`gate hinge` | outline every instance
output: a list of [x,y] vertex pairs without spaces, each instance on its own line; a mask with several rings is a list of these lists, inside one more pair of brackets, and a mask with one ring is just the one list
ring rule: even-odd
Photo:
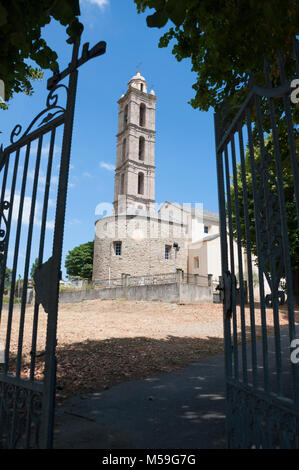
[[53,299],[53,288],[51,288],[52,284],[53,274],[53,259],[51,256],[46,262],[36,268],[34,275],[34,282],[36,297],[36,302],[42,304],[43,308],[44,308],[45,312],[49,313],[51,303]]
[[232,314],[232,295],[233,289],[236,284],[235,283],[235,276],[230,273],[230,271],[226,271],[219,279],[220,280],[218,288],[219,292],[220,290],[221,299],[223,303],[224,307],[224,313],[226,317],[230,318]]

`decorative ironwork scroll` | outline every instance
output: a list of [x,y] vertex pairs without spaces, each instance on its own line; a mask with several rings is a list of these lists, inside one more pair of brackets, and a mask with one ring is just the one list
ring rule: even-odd
[[[11,144],[16,143],[22,139],[29,134],[29,132],[33,130],[34,126],[42,126],[42,125],[50,122],[56,116],[65,114],[65,107],[57,105],[58,99],[58,89],[65,89],[68,95],[68,89],[65,85],[61,84],[51,89],[47,97],[46,104],[46,108],[39,113],[32,121],[27,128],[19,138],[15,139],[17,137],[22,133],[22,127],[19,123],[15,126],[11,133],[10,138]],[[41,122],[38,124],[39,120]]]

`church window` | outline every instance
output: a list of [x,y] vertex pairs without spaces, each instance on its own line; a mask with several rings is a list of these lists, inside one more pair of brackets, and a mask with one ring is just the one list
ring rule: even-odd
[[141,83],[140,88],[143,93],[143,91],[144,85]]
[[140,138],[139,136],[139,160],[144,160],[145,143],[145,139],[142,135]]
[[194,257],[194,268],[197,269],[199,268],[199,257],[197,256],[198,257]]
[[145,126],[146,108],[144,104],[145,103],[141,103],[140,105],[139,120],[139,125],[143,127]]
[[138,172],[138,194],[144,194],[144,174],[140,172],[139,174]]
[[165,245],[165,259],[168,260],[170,259],[171,246],[169,245]]
[[209,232],[209,228],[206,224],[204,227],[204,233],[208,234],[207,233]]
[[126,156],[126,139],[124,139],[122,143],[122,160],[125,160]]
[[128,120],[128,105],[126,105],[124,111],[124,124],[126,127]]
[[116,242],[114,242],[114,249],[115,255],[120,256],[121,256],[122,248],[122,242],[118,241]]

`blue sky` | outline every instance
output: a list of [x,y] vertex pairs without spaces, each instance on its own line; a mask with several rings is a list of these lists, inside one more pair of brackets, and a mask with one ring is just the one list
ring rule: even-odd
[[[218,211],[217,189],[212,109],[209,113],[195,111],[188,103],[194,92],[192,85],[196,79],[188,59],[178,63],[169,49],[158,49],[158,41],[163,31],[146,27],[146,14],[138,14],[133,0],[80,0],[81,20],[84,25],[82,43],[89,42],[91,47],[100,40],[107,41],[107,51],[105,55],[92,60],[80,68],[74,127],[64,243],[63,268],[65,254],[75,246],[94,239],[95,208],[100,203],[113,201],[114,170],[116,151],[117,116],[118,108],[117,101],[126,90],[128,81],[136,73],[137,65],[141,62],[140,71],[157,95],[156,126],[156,199],[159,204],[166,200],[185,203],[201,202],[207,210]],[[46,81],[51,72],[45,71],[43,81],[34,83],[34,95],[30,97],[19,94],[10,101],[8,111],[0,111],[1,139],[5,147],[9,142],[9,133],[18,122],[25,127],[44,106],[46,97]],[[70,59],[71,47],[65,42],[67,38],[64,27],[53,21],[44,30],[44,36],[50,46],[58,53],[60,69],[64,68]],[[51,231],[51,220],[47,230]]]

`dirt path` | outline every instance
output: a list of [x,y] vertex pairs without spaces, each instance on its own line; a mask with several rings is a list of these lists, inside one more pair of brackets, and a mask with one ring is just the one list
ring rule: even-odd
[[[222,304],[181,305],[153,302],[114,300],[95,300],[74,304],[61,304],[59,308],[57,354],[58,367],[57,372],[58,400],[62,401],[69,396],[99,391],[128,380],[150,377],[160,372],[170,372],[208,356],[223,353],[223,331]],[[45,331],[47,316],[43,311],[39,314],[39,332],[37,350],[41,355],[37,360],[36,379],[43,379],[43,352],[45,341]],[[21,375],[28,376],[28,365],[30,357],[30,348],[32,321],[32,309],[27,310],[24,337],[24,350],[26,354]],[[14,314],[11,344],[12,351],[15,355],[17,350],[19,314]],[[273,323],[271,309],[267,314],[267,321],[270,327]],[[257,332],[259,336],[260,317],[256,313]],[[281,314],[281,324],[286,324],[286,314]],[[249,327],[249,312],[246,311],[246,323]],[[3,315],[2,325],[6,321]],[[15,366],[13,360],[11,366]]]

